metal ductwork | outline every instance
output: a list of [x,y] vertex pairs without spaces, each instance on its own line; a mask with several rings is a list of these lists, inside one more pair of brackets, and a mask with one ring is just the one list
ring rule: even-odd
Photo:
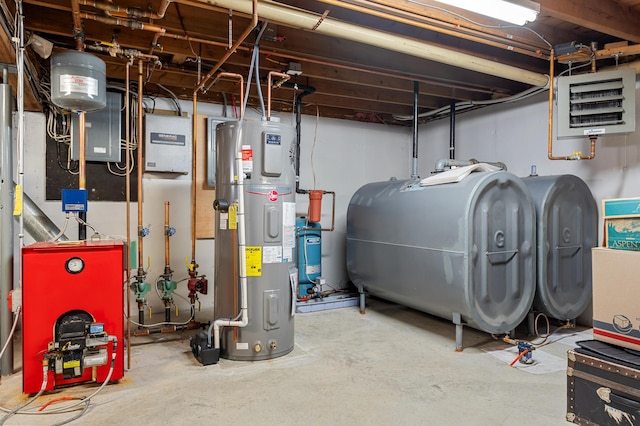
[[[270,1],[264,0],[258,3],[258,16],[269,20],[331,36],[350,40],[461,68],[536,86],[545,86],[549,80],[546,75],[495,62],[490,60],[454,51],[417,40],[373,29],[363,27],[347,23],[306,11]],[[252,15],[252,0],[195,0],[210,6],[216,6]]]
[[[40,242],[48,241],[59,235],[60,230],[51,220],[35,203],[26,193],[23,193],[23,216],[25,229],[35,241]],[[68,237],[63,234],[57,239],[60,241],[68,241]],[[17,221],[18,216],[15,217]]]

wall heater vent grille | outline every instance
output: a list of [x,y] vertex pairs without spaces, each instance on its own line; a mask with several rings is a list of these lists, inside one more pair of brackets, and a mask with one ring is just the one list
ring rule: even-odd
[[579,75],[558,78],[558,138],[625,133],[635,132],[635,69],[623,70]]

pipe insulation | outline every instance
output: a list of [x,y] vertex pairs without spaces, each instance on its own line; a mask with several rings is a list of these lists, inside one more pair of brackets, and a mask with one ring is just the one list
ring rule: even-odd
[[[321,15],[270,1],[262,0],[257,4],[258,16],[273,21],[322,34],[345,39],[457,67],[535,86],[545,86],[549,80],[546,75],[499,63],[486,59],[436,46],[425,42],[336,20],[329,17],[322,19]],[[210,6],[216,6],[251,15],[252,11],[252,0],[195,0]]]

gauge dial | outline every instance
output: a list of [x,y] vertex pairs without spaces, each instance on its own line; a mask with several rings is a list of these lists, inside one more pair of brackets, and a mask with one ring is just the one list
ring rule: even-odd
[[65,267],[68,272],[74,274],[80,273],[83,270],[84,266],[84,262],[81,258],[77,257],[72,257],[66,261]]

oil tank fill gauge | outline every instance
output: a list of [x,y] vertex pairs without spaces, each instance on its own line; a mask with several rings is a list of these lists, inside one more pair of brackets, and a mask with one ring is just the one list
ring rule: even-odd
[[65,265],[67,272],[74,274],[80,273],[83,270],[84,266],[84,262],[81,258],[77,257],[73,257],[67,260]]

